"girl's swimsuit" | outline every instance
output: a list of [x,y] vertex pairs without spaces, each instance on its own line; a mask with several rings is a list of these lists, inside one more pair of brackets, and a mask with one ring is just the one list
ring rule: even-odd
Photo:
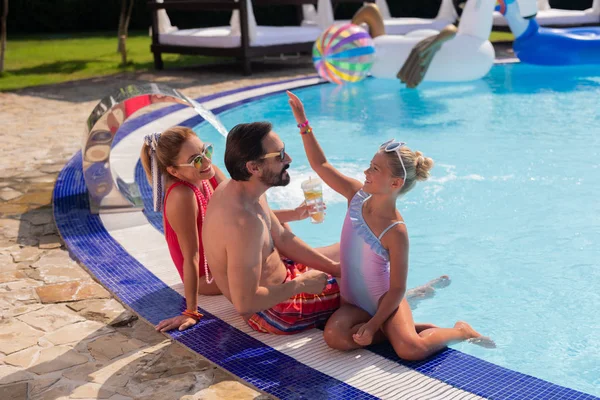
[[377,311],[379,299],[389,290],[390,274],[390,265],[388,252],[381,243],[381,239],[390,229],[399,224],[405,224],[401,221],[397,221],[389,225],[378,237],[373,233],[365,221],[363,215],[363,206],[370,196],[361,189],[351,200],[344,222],[340,243],[341,283],[340,287],[342,298],[374,315]]

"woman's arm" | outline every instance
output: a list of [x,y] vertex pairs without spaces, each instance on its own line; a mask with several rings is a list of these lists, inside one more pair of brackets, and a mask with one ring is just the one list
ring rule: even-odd
[[[311,210],[315,209],[315,205],[307,205],[305,201],[302,204],[294,209],[286,209],[272,210],[277,217],[281,224],[294,221],[299,221],[308,218]],[[323,204],[324,210],[327,207]]]
[[375,314],[366,324],[361,327],[353,337],[356,343],[365,346],[371,343],[375,334],[387,320],[398,308],[405,295],[407,282],[408,266],[408,238],[405,225],[397,225],[384,235],[382,242],[383,246],[388,250],[390,257],[390,286],[388,291],[382,296],[377,310]]
[[[328,186],[345,197],[349,200],[363,187],[362,183],[355,179],[346,176],[342,174],[329,163],[315,136],[311,131],[309,126],[305,126],[302,130],[301,134],[306,154],[311,167]],[[302,102],[292,93],[288,90],[289,102],[297,123],[302,124],[307,120]]]
[[[165,209],[165,213],[170,224],[176,234],[183,257],[183,274],[184,290],[186,302],[186,309],[189,311],[197,311],[197,301],[199,281],[199,233],[197,227],[198,205],[193,191],[183,185],[173,188],[170,194]],[[195,319],[182,315],[181,315],[162,321],[156,328],[162,332],[177,328],[184,330],[196,323]]]
[[277,217],[281,224],[285,223],[300,220],[299,215],[297,211],[297,209],[281,209],[277,210],[272,210]]

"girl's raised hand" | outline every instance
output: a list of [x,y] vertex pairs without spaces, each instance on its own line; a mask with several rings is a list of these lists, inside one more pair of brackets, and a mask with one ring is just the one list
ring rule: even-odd
[[297,123],[302,125],[307,119],[305,114],[304,107],[302,103],[299,98],[290,91],[286,91],[289,98],[289,103]]

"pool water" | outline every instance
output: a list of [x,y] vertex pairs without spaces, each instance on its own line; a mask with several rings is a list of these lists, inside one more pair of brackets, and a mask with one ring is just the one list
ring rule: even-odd
[[[543,68],[524,65],[495,66],[485,80],[463,84],[425,84],[417,90],[402,89],[398,82],[372,79],[344,87],[327,84],[295,90],[305,105],[310,122],[331,163],[346,174],[363,181],[363,172],[380,143],[392,138],[407,142],[409,147],[433,158],[436,164],[428,181],[420,183],[398,203],[410,235],[409,287],[415,286],[446,273],[453,283],[414,309],[414,320],[449,326],[462,319],[497,342],[497,349],[489,350],[463,343],[451,347],[502,366],[584,392],[600,396],[600,138],[600,75],[597,67]],[[271,189],[267,195],[272,208],[292,208],[302,203],[301,181],[315,175],[310,169],[285,94],[277,94],[233,109],[219,115],[226,128],[259,119],[271,121],[293,159],[290,171],[292,182],[288,187]],[[291,224],[294,231],[310,245],[318,246],[338,241],[346,208],[345,199],[326,188],[327,215],[324,223],[315,226],[307,220]],[[206,123],[195,127],[200,137],[215,144],[215,163],[223,167],[224,138]]]

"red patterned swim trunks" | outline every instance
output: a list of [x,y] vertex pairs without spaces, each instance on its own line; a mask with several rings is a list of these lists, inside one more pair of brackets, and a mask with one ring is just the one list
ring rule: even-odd
[[[324,291],[317,295],[301,293],[267,310],[253,314],[251,318],[247,321],[251,328],[259,332],[283,335],[295,334],[312,328],[324,326],[327,320],[340,306],[340,290],[335,278],[329,276],[328,283]],[[306,270],[306,266],[287,259],[281,258],[287,269],[287,276],[284,282],[293,280]]]

